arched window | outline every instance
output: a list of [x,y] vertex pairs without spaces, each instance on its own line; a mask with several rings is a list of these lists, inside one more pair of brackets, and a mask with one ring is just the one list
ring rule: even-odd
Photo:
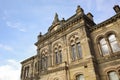
[[107,40],[106,42],[105,38],[101,38],[99,42],[100,42],[101,50],[103,55],[108,54],[109,53],[109,49],[107,44]]
[[110,71],[108,74],[109,80],[119,80],[119,78],[116,72],[114,71]]
[[57,44],[55,48],[55,64],[58,64],[62,63],[62,52],[61,45],[59,45]]
[[52,56],[50,54],[48,57],[48,67],[52,66]]
[[79,38],[76,34],[76,36],[74,35],[73,35],[70,40],[71,50],[71,55],[72,61],[74,61],[78,59],[81,59],[82,57],[82,49]]
[[106,37],[103,37],[99,39],[99,43],[98,46],[103,56],[107,54],[114,53],[120,51],[120,44],[119,44],[117,39],[115,35],[116,34],[110,34]]
[[59,58],[61,64],[62,62],[62,51],[60,49],[59,54]]
[[114,34],[110,34],[112,35],[109,35],[108,39],[113,52],[115,52],[120,51],[120,45],[119,45],[117,40]]
[[26,68],[25,66],[24,74],[24,78],[28,78],[29,76],[29,66],[27,66]]
[[48,69],[47,68],[48,64],[47,66],[48,63],[48,59],[47,56],[43,55],[42,56],[41,62],[42,64],[42,70]]
[[81,74],[76,76],[76,80],[85,80],[84,77],[84,76],[85,75]]
[[57,50],[56,51],[55,54],[55,58],[56,60],[55,61],[57,65],[59,62],[59,54]]
[[34,66],[36,72],[38,69],[38,65],[36,61],[35,64],[35,68]]
[[80,43],[77,43],[77,48],[78,54],[78,58],[82,58],[82,51]]
[[73,61],[76,60],[76,49],[75,45],[71,45],[72,54],[70,55],[72,55],[72,59]]

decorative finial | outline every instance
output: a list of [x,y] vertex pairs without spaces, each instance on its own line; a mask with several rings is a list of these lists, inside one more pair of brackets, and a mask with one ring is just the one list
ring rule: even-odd
[[66,19],[62,18],[62,22],[66,21],[64,20]]
[[85,13],[84,12],[84,11],[80,6],[79,4],[77,7],[76,13],[79,14]]
[[55,15],[53,23],[54,24],[58,22],[59,22],[58,14],[56,12]]
[[42,37],[42,32],[40,32],[39,37]]
[[40,35],[42,35],[42,32],[40,32]]
[[38,40],[40,40],[42,36],[42,35],[41,31],[38,36]]

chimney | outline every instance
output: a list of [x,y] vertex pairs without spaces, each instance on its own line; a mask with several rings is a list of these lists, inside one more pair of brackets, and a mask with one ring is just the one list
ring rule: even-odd
[[87,12],[87,17],[93,21],[93,17],[95,17],[89,12],[88,14]]
[[115,5],[113,8],[116,13],[120,13],[120,9],[119,5]]

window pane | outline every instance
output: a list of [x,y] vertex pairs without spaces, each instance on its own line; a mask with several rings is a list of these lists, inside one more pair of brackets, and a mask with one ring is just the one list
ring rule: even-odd
[[84,76],[82,75],[78,75],[77,77],[76,75],[76,80],[84,80]]
[[117,73],[113,71],[114,72],[109,72],[108,75],[110,80],[119,80]]
[[62,63],[62,54],[60,50],[59,53],[59,63]]
[[110,53],[109,52],[108,46],[106,45],[105,45],[101,46],[101,47],[103,55]]
[[76,54],[75,45],[73,45],[71,46],[72,50],[72,60],[75,60],[76,58]]
[[117,41],[115,35],[111,34],[113,35],[110,35],[108,39],[109,39],[110,44],[112,48],[112,51],[115,52],[120,51],[120,46]]
[[113,52],[115,52],[120,51],[120,47],[118,43],[116,42],[118,41],[115,41],[111,43],[111,45]]
[[48,59],[46,55],[44,65],[45,70],[47,67],[47,62],[48,64],[47,59]]
[[44,58],[42,58],[42,59],[41,63],[42,61],[41,67],[43,71],[44,69]]
[[107,43],[103,37],[100,41],[100,44],[103,55],[108,54],[109,53],[109,49]]
[[55,55],[56,57],[56,64],[58,64],[58,53],[57,51]]
[[113,34],[109,36],[109,41],[111,42],[116,40],[115,34],[114,36]]
[[103,37],[100,41],[101,46],[102,45],[105,45],[106,43],[105,39]]
[[78,52],[78,57],[81,58],[82,56],[82,51],[80,43],[77,44]]

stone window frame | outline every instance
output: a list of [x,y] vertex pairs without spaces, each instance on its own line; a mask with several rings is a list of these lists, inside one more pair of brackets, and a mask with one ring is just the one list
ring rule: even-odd
[[[53,54],[54,52],[53,56],[54,55],[53,59],[54,57],[53,61],[54,59],[54,64],[61,64],[63,61],[62,62],[63,58],[62,53],[63,55],[62,44],[59,42],[58,42],[54,44],[53,49]],[[56,58],[57,57],[59,58]],[[56,62],[57,61],[59,62]]]
[[[110,35],[115,35],[116,40],[119,46],[120,46],[120,41],[118,40],[118,37],[117,34],[114,31],[110,31],[106,33],[105,35],[100,35],[100,36],[98,36],[98,38],[96,39],[97,40],[97,46],[101,56],[107,56],[107,55],[112,55],[113,53],[116,53],[116,52],[113,52],[113,50],[109,41],[109,39],[108,39]],[[101,48],[100,41],[102,38],[105,39],[106,42],[106,45],[107,45],[109,52],[109,53],[103,54],[103,52],[102,52],[102,48]],[[118,51],[117,52],[118,52]]]
[[29,65],[24,67],[24,71],[23,76],[24,74],[23,78],[25,79],[29,77],[30,70],[30,66]]
[[114,70],[107,72],[107,74],[108,80],[110,80],[109,74],[112,72],[115,72],[118,78],[119,78],[118,72]]
[[116,72],[117,75],[120,80],[120,68],[119,67],[117,68],[109,68],[105,71],[106,75],[106,80],[110,80],[109,75],[110,72]]
[[36,71],[38,71],[38,62],[36,61],[34,65],[35,72]]
[[85,80],[85,75],[82,73],[84,72],[77,72],[77,73],[73,75],[73,80],[77,80],[77,76],[83,75],[84,77],[84,80]]
[[[83,55],[81,41],[80,43],[80,38],[78,37],[78,33],[76,33],[72,34],[69,38],[70,51],[71,61],[75,61],[79,59],[82,59]],[[72,51],[73,53],[72,48],[73,44],[75,47],[75,51],[76,55],[74,60],[73,57],[72,55],[73,55]],[[81,56],[78,56],[79,53],[78,46],[76,45],[80,44],[81,50]]]
[[80,75],[76,75],[76,80],[77,80],[77,77],[82,76],[84,77],[84,80],[85,80],[85,78],[83,74],[78,74]]
[[[47,49],[43,49],[41,52],[41,70],[46,70],[48,67],[48,50]],[[44,61],[43,62],[43,60],[44,60]],[[43,65],[43,63],[44,63],[44,64]]]

